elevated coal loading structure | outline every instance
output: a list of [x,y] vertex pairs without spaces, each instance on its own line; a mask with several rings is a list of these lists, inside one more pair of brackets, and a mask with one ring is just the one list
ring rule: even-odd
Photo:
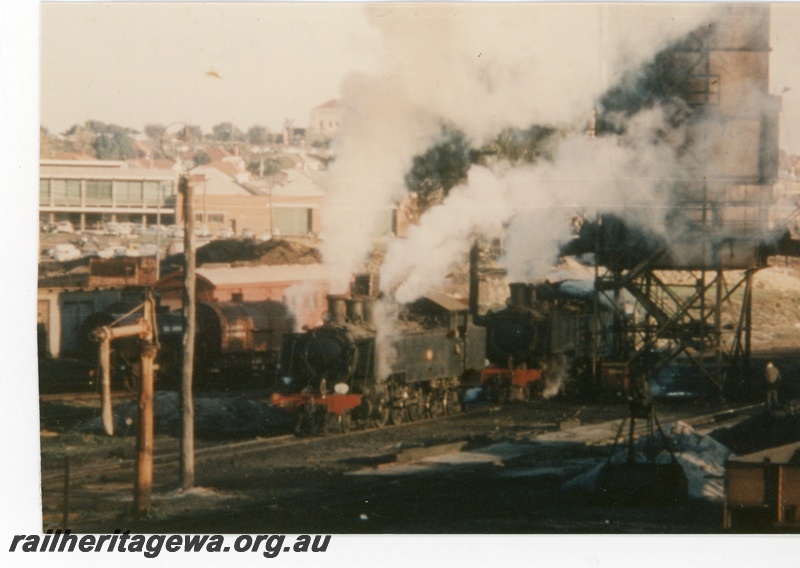
[[[720,16],[658,54],[636,79],[606,92],[597,120],[597,135],[622,132],[625,118],[659,104],[669,126],[682,134],[672,144],[679,169],[667,183],[663,229],[650,232],[633,226],[618,216],[600,216],[584,225],[567,252],[594,252],[596,260],[596,305],[606,296],[619,310],[620,361],[609,362],[594,356],[594,370],[602,385],[605,374],[625,363],[631,378],[653,377],[680,356],[688,361],[722,393],[726,387],[748,385],[749,372],[753,274],[765,266],[768,248],[784,225],[773,214],[773,185],[777,178],[779,98],[769,95],[769,8],[765,6],[730,6],[722,8]],[[623,306],[623,289],[635,300],[635,308]],[[730,320],[731,306],[738,312],[733,321],[723,322],[723,310]]]

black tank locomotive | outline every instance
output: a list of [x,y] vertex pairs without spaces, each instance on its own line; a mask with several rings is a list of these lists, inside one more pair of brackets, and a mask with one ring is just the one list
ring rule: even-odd
[[499,401],[515,398],[530,400],[546,392],[554,394],[565,389],[569,385],[581,388],[591,381],[592,360],[610,356],[614,349],[613,329],[614,321],[613,314],[607,308],[597,309],[590,293],[582,293],[569,287],[569,283],[545,283],[538,284],[516,283],[510,284],[510,295],[507,308],[475,318],[475,323],[486,329],[486,355],[489,365],[481,374],[481,381],[490,398]]
[[395,331],[385,338],[378,333],[373,314],[373,300],[366,298],[329,297],[329,320],[322,327],[284,337],[278,383],[272,403],[298,413],[298,429],[305,432],[336,428],[346,430],[353,424],[380,426],[460,411],[459,387],[466,376],[478,375],[484,364],[484,329],[472,325],[467,306],[444,295],[430,294],[403,308],[389,326]]

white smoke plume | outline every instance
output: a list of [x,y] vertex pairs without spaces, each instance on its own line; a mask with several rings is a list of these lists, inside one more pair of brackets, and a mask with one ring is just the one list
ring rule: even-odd
[[[550,4],[378,4],[366,6],[370,20],[384,39],[383,72],[375,77],[354,76],[345,81],[341,98],[346,110],[336,149],[337,159],[330,172],[325,210],[324,258],[339,275],[331,290],[336,292],[367,254],[378,215],[399,201],[405,191],[404,178],[415,155],[422,153],[435,142],[442,123],[455,125],[477,145],[505,128],[535,124],[568,124],[587,121],[597,95],[626,68],[642,62],[705,19],[712,8],[705,6]],[[450,222],[453,216],[437,213],[428,218],[439,226],[426,230],[441,257],[462,252],[464,247],[436,234],[436,229],[446,229],[439,222]],[[473,172],[465,194],[452,200],[449,207],[474,207],[465,203],[471,192],[488,204],[487,172]],[[514,194],[524,193],[513,187],[526,182],[511,171],[495,184]],[[499,222],[510,217],[503,204],[490,214]],[[424,245],[412,254],[428,254],[422,233],[414,241]],[[527,199],[523,213],[542,209]],[[408,271],[402,267],[388,267],[390,276]],[[472,230],[471,223],[460,222],[461,229]]]
[[512,281],[532,281],[545,275],[556,262],[560,244],[570,239],[570,220],[579,211],[585,214],[595,211],[614,212],[634,223],[657,228],[662,221],[667,189],[677,168],[674,152],[670,144],[659,142],[663,135],[663,121],[658,108],[639,115],[624,137],[606,137],[594,139],[576,135],[561,142],[553,161],[530,166],[494,171],[481,167],[471,167],[467,184],[453,189],[441,205],[431,208],[421,219],[419,225],[410,228],[407,239],[395,241],[388,251],[381,275],[382,287],[392,291],[399,302],[410,301],[440,285],[451,270],[464,259],[472,242],[471,235],[497,236],[504,229],[507,239],[505,264]]

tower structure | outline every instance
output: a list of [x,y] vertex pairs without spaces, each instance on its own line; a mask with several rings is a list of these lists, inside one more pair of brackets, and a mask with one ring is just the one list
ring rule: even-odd
[[[749,375],[753,275],[766,264],[765,246],[781,223],[773,217],[773,186],[778,174],[778,118],[781,100],[768,94],[769,74],[769,6],[732,5],[721,8],[719,16],[660,53],[644,71],[644,78],[637,83],[639,91],[605,99],[606,110],[631,111],[660,102],[671,124],[679,126],[681,137],[673,143],[680,174],[669,182],[664,237],[641,236],[614,217],[601,217],[583,233],[584,246],[596,253],[596,301],[611,303],[619,310],[620,361],[633,376],[653,376],[680,356],[693,363],[697,370],[723,393],[728,386],[747,386]],[[595,367],[601,382],[609,362],[595,359]],[[615,101],[623,101],[627,108],[615,108]]]

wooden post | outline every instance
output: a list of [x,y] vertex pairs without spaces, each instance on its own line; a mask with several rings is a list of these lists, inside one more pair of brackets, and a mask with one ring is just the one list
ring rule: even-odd
[[108,436],[114,436],[113,410],[111,392],[111,337],[104,335],[100,341],[99,350],[99,369],[101,376],[101,410],[103,427]]
[[153,479],[154,420],[154,361],[157,351],[157,347],[149,342],[142,346],[141,363],[141,383],[139,401],[139,412],[137,448],[137,474],[134,495],[135,514],[139,515],[148,514],[151,510],[151,495]]
[[144,320],[147,325],[147,330],[142,339],[141,364],[141,379],[139,399],[137,450],[137,473],[134,491],[134,514],[139,515],[145,515],[151,512],[151,497],[153,478],[154,422],[154,363],[158,348],[155,331],[156,327],[155,302],[152,293],[148,291],[144,306]]
[[183,198],[184,238],[184,257],[185,261],[184,278],[183,305],[184,324],[181,402],[182,433],[180,457],[181,477],[181,487],[186,490],[194,486],[194,419],[192,391],[196,309],[194,234],[193,190],[195,185],[187,175],[182,175],[180,181],[180,187]]

